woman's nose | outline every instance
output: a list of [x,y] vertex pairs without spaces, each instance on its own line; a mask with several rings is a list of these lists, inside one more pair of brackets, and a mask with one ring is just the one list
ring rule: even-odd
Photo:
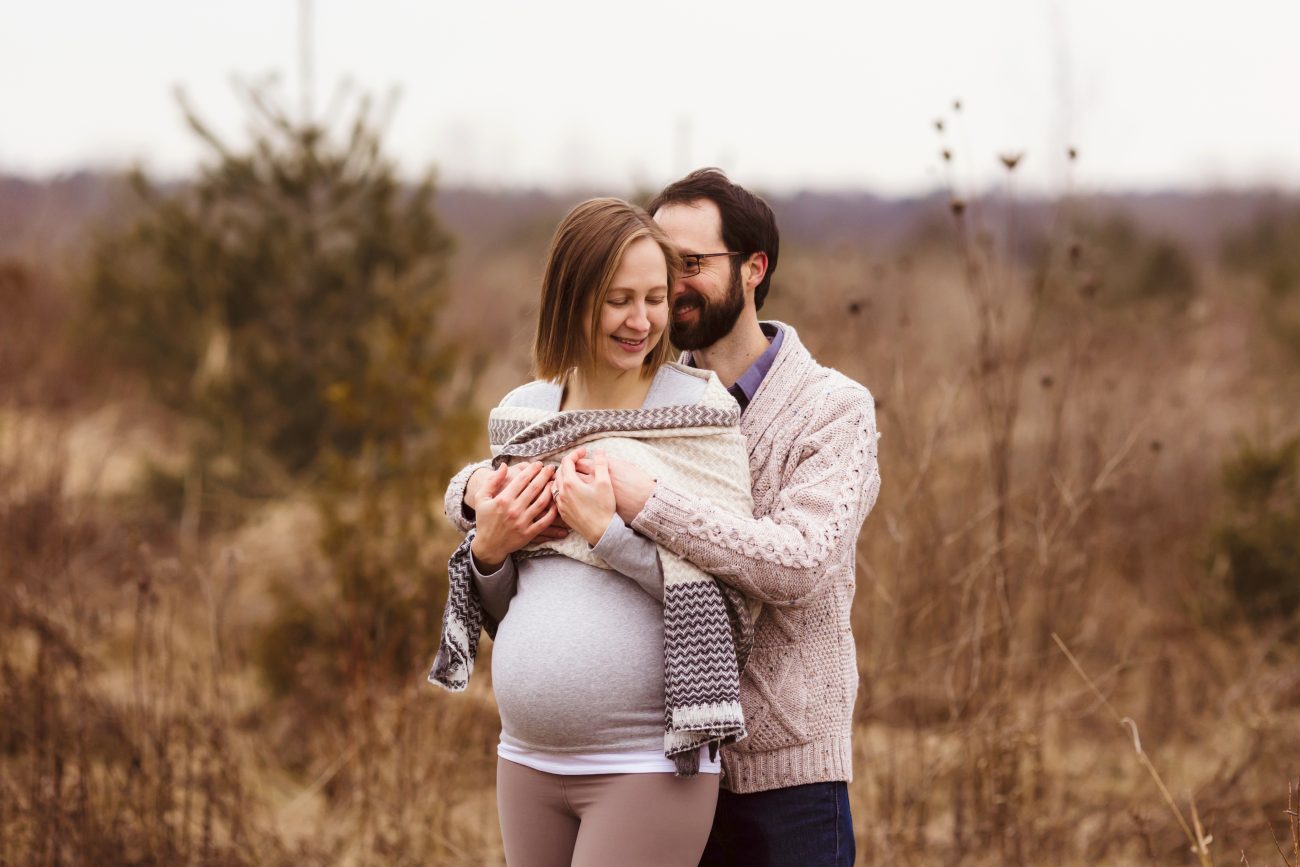
[[633,305],[628,324],[637,329],[648,329],[650,325],[647,308],[644,303],[638,303]]

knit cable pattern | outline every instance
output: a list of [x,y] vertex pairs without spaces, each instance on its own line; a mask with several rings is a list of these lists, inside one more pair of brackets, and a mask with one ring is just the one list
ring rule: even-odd
[[857,688],[857,658],[850,628],[850,613],[855,585],[855,548],[859,528],[878,498],[880,484],[874,402],[866,388],[813,360],[791,327],[777,324],[785,331],[781,351],[740,421],[749,449],[754,498],[754,517],[723,514],[669,483],[661,482],[631,526],[764,605],[755,625],[755,643],[750,662],[742,674],[741,695],[751,738],[723,750],[724,786],[740,793],[852,778],[852,710]]

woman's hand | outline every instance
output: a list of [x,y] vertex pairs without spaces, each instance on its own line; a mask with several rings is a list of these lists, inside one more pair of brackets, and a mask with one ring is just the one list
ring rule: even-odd
[[[477,514],[480,500],[488,498],[488,481],[499,472],[485,467],[481,467],[473,472],[467,482],[463,500],[464,505]],[[556,512],[555,522],[541,530],[531,541],[548,541],[562,539],[567,536],[568,530]],[[512,480],[532,464],[525,463],[507,466],[507,482]]]
[[481,570],[496,571],[509,555],[526,545],[555,520],[557,512],[550,484],[554,476],[554,469],[531,461],[512,476],[504,463],[486,479],[476,510],[476,535],[471,544],[471,552]]
[[[608,462],[609,473],[616,500],[616,511],[629,527],[644,508],[646,503],[653,494],[658,481],[629,461],[617,458],[610,458]],[[590,459],[580,459],[575,463],[579,473],[593,473],[594,469]]]
[[584,455],[587,449],[580,447],[570,452],[561,462],[556,485],[558,492],[556,499],[560,516],[569,527],[577,532],[593,547],[600,541],[615,513],[615,495],[610,477],[608,460],[604,452],[594,450],[585,463],[589,463],[590,473],[578,471],[577,463]]

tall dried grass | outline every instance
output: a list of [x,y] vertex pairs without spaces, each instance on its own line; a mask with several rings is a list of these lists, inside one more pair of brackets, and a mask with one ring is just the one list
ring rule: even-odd
[[[1295,377],[1269,345],[1251,293],[1264,291],[1196,258],[1200,290],[1193,299],[1098,302],[1091,258],[1078,254],[1065,217],[1042,258],[1024,257],[1004,202],[966,198],[945,248],[790,247],[765,314],[794,323],[817,357],[869,385],[878,398],[884,492],[861,537],[854,623],[862,679],[856,716],[854,815],[864,863],[1061,864],[1269,862],[1288,837],[1300,864],[1299,788],[1282,810],[1282,780],[1294,778],[1300,746],[1300,675],[1292,621],[1245,621],[1208,543],[1225,507],[1217,468],[1262,412],[1275,430],[1295,427],[1297,406],[1275,399]],[[274,589],[286,582],[301,596],[326,592],[314,526],[293,521],[294,503],[252,503],[240,529],[194,535],[135,516],[93,472],[68,473],[87,459],[76,427],[104,404],[79,388],[53,313],[37,316],[22,353],[0,353],[0,864],[500,864],[491,781],[497,718],[486,678],[467,696],[438,695],[421,683],[428,656],[416,644],[405,683],[370,674],[322,680],[295,658],[282,671],[320,689],[313,702],[283,700],[259,676],[257,639],[287,603]],[[538,263],[525,242],[487,270],[461,259],[451,294],[468,298],[486,286],[514,332],[525,327]],[[524,374],[523,342],[505,341],[484,379],[502,391]],[[1108,702],[1141,729],[1140,759],[1104,710]],[[98,444],[95,454],[124,459],[126,438]],[[1053,637],[1059,633],[1093,684],[1083,683]],[[1169,800],[1141,765],[1157,768]],[[167,427],[160,411],[139,423]]]
[[[1099,299],[1093,270],[1069,200],[1024,256],[1012,190],[992,200],[953,195],[948,248],[860,253],[811,249],[788,253],[771,314],[794,321],[817,356],[869,384],[878,396],[885,489],[859,544],[859,596],[854,618],[863,676],[853,794],[861,847],[870,863],[1031,864],[1213,861],[1210,838],[1222,853],[1268,841],[1262,822],[1297,754],[1296,652],[1283,641],[1291,626],[1245,627],[1210,555],[1208,535],[1224,508],[1217,468],[1234,447],[1232,432],[1256,412],[1250,393],[1294,376],[1263,365],[1254,295],[1206,259],[1196,260],[1199,296],[1157,291],[1119,303]],[[1050,638],[1057,631],[1090,660],[1102,695],[1141,723],[1148,750],[1128,761]],[[1294,404],[1269,408],[1283,428],[1299,422]],[[1171,781],[1168,788],[1141,768],[1156,761]],[[1010,179],[1020,160],[1002,160]]]

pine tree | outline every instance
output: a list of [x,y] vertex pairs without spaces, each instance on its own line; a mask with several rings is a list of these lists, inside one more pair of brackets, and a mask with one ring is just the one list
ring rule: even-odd
[[274,692],[332,699],[342,687],[386,672],[409,680],[437,630],[437,615],[446,575],[433,565],[446,553],[433,518],[443,485],[482,426],[470,399],[480,364],[438,328],[452,243],[435,215],[433,178],[405,188],[382,151],[380,131],[363,99],[344,135],[293,120],[259,90],[248,91],[253,140],[242,150],[227,146],[187,108],[187,120],[211,154],[194,183],[161,189],[137,173],[132,180],[142,202],[137,218],[100,238],[91,257],[84,332],[95,352],[141,375],[155,397],[185,420],[187,466],[170,487],[175,503],[202,501],[203,528],[247,517],[249,502],[306,492],[320,516],[320,552],[331,577],[304,595],[290,578],[280,584],[280,611],[259,642],[261,667]]
[[[436,218],[432,177],[412,189],[404,188],[381,148],[381,136],[364,99],[344,136],[292,120],[259,90],[248,91],[253,141],[243,150],[231,149],[187,107],[187,121],[211,153],[196,182],[170,190],[158,188],[137,172],[132,179],[143,206],[133,223],[102,238],[92,253],[86,327],[95,349],[141,373],[158,399],[194,423],[188,450],[206,486],[275,494],[285,483],[319,472],[323,457],[352,459],[377,448],[385,453],[462,421],[465,389],[459,350],[436,327],[453,243]],[[447,386],[460,383],[454,398]]]

